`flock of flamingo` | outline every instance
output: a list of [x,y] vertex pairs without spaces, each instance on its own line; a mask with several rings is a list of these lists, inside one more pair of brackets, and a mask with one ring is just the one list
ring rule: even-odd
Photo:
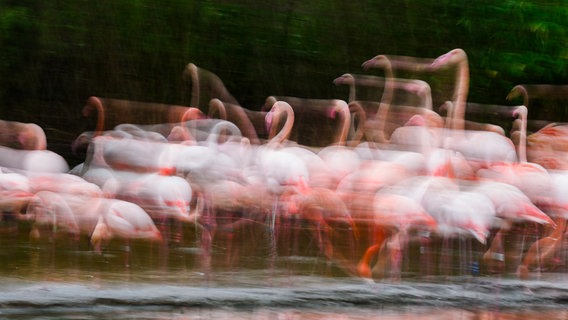
[[[379,55],[363,63],[364,70],[381,69],[385,77],[368,74],[344,74],[333,81],[335,85],[349,85],[349,99],[314,99],[271,95],[259,112],[240,106],[215,74],[189,63],[184,73],[192,83],[192,107],[90,97],[82,111],[85,116],[97,115],[96,129],[77,136],[70,147],[75,153],[85,152],[85,161],[72,169],[61,155],[47,150],[46,135],[36,124],[11,121],[0,121],[0,207],[5,214],[29,225],[31,241],[46,241],[60,235],[75,241],[87,236],[94,251],[101,253],[113,238],[129,241],[149,240],[167,246],[185,237],[189,229],[196,233],[205,253],[219,235],[260,225],[273,248],[298,224],[307,224],[321,254],[351,274],[365,278],[400,277],[409,259],[422,265],[451,265],[456,259],[469,266],[473,258],[470,250],[452,250],[453,245],[482,248],[479,261],[491,274],[513,270],[524,279],[537,270],[557,271],[566,265],[565,243],[568,200],[563,193],[568,184],[567,148],[568,126],[554,122],[527,136],[527,108],[531,95],[551,86],[520,85],[511,90],[510,97],[525,95],[524,106],[496,106],[491,110],[515,122],[509,135],[498,125],[465,120],[466,109],[476,107],[468,101],[469,67],[466,53],[459,48],[433,59]],[[439,70],[456,70],[452,99],[434,109],[430,85],[423,80],[394,78],[394,70],[435,73]],[[362,88],[380,93],[375,101],[357,97]]]

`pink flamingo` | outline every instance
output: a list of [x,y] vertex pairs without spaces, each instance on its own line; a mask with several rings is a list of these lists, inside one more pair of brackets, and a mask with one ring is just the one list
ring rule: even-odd
[[[375,88],[380,87],[385,88],[388,80],[384,78],[375,76],[354,74],[347,73],[333,80],[334,85],[349,85],[349,95],[348,102],[359,101],[364,100],[357,97],[357,87],[370,87]],[[418,100],[417,107],[432,110],[432,98],[430,85],[425,81],[417,79],[407,79],[395,78],[393,89],[408,92],[416,95]]]
[[[100,252],[104,244],[109,242],[113,238],[123,239],[129,244],[131,240],[146,240],[157,243],[161,243],[163,239],[160,232],[149,215],[139,206],[131,202],[114,199],[101,198],[98,207],[99,216],[91,235],[90,240],[96,252]],[[127,254],[126,266],[129,266],[129,254]]]
[[38,125],[34,123],[26,123],[15,121],[0,120],[0,145],[17,149],[30,150],[46,150],[47,146],[47,139],[44,130]]
[[515,109],[514,113],[519,116],[523,122],[518,150],[518,161],[498,162],[491,163],[487,168],[482,168],[477,171],[478,178],[484,178],[511,184],[517,187],[525,193],[534,204],[545,204],[550,202],[550,194],[552,186],[552,181],[549,172],[543,167],[534,163],[527,162],[526,151],[526,125],[527,109],[523,105]]
[[213,118],[217,117],[221,119],[231,121],[237,125],[243,135],[249,139],[250,143],[257,145],[261,143],[260,137],[267,135],[265,125],[266,111],[252,111],[235,104],[224,102],[216,98],[210,100],[209,105],[209,117]]
[[[403,121],[405,125],[392,130],[389,138],[386,137],[386,126],[392,102],[394,89],[394,79],[392,62],[387,55],[379,55],[363,63],[363,68],[381,68],[385,70],[387,80],[381,101],[375,117],[376,126],[376,130],[372,130],[372,135],[367,138],[380,143],[405,144],[412,144],[414,140],[422,141],[418,144],[427,143],[435,147],[439,146],[440,143],[434,128],[438,128],[443,127],[444,121],[438,114],[434,113],[430,115],[426,114],[427,117],[422,116],[415,110],[429,110],[427,109],[403,109],[401,113],[405,117]],[[414,119],[420,119],[422,125],[418,126],[414,125]],[[433,123],[432,127],[425,126],[428,123]],[[374,123],[368,121],[367,126]]]
[[[372,278],[372,272],[370,266],[371,257],[377,253],[381,248],[386,240],[386,246],[390,252],[390,257],[391,271],[393,278],[400,278],[402,256],[408,243],[409,231],[416,228],[436,228],[436,222],[424,209],[419,203],[408,197],[384,191],[379,191],[375,196],[373,202],[373,214],[369,217],[371,224],[374,224],[380,228],[375,229],[375,243],[368,247],[357,267],[358,273],[361,277]],[[394,229],[394,233],[387,238],[384,234],[385,227]]]
[[489,248],[483,256],[483,260],[491,272],[502,272],[506,266],[506,261],[519,261],[521,258],[513,256],[519,253],[510,251],[505,256],[504,238],[506,233],[512,228],[513,224],[527,221],[545,225],[548,224],[554,227],[555,223],[547,214],[533,204],[527,196],[519,189],[512,185],[500,182],[489,180],[482,180],[471,182],[466,186],[467,190],[481,193],[489,197],[495,206],[496,212],[496,217],[503,220]]
[[6,169],[2,169],[0,173],[0,211],[18,215],[24,210],[34,194],[34,193],[30,184],[29,178],[22,174],[13,172],[2,172]]
[[[310,176],[308,168],[305,161],[295,154],[285,150],[288,148],[282,146],[289,136],[294,124],[294,112],[291,106],[287,103],[283,101],[277,101],[272,107],[267,115],[267,121],[270,125],[271,139],[265,144],[257,147],[256,150],[254,165],[255,170],[248,178],[251,184],[263,186],[267,190],[268,194],[273,200],[271,212],[267,218],[267,222],[270,235],[271,247],[271,256],[274,258],[276,254],[276,243],[277,239],[276,230],[276,225],[281,215],[279,209],[281,205],[281,198],[283,194],[306,193],[310,190]],[[277,122],[282,118],[282,114],[286,114],[286,120],[281,130],[274,134]]]
[[[396,149],[398,158],[402,150],[407,154],[408,151],[412,152],[411,157],[415,167],[419,171],[424,171],[430,174],[440,175],[446,173],[442,172],[452,168],[459,178],[472,176],[471,170],[465,159],[461,153],[451,152],[447,150],[441,149],[447,136],[451,134],[449,129],[445,129],[437,127],[427,127],[425,118],[418,114],[411,117],[404,126],[396,128],[387,140],[386,136],[385,127],[386,119],[390,109],[392,94],[392,81],[389,81],[386,86],[377,116],[378,122],[375,137],[379,143],[378,147],[382,146],[386,149]],[[392,80],[392,64],[388,56],[380,55],[364,63],[364,67],[375,66],[379,66],[383,68],[388,76],[387,79]],[[420,153],[423,157],[417,157],[414,153]],[[409,160],[408,155],[403,159]],[[383,152],[384,155],[390,152]]]
[[76,194],[95,197],[102,196],[102,191],[98,185],[87,181],[83,178],[74,174],[64,173],[49,173],[43,172],[39,173],[31,172],[27,172],[26,175],[29,179],[32,190],[35,193],[42,191],[50,191],[58,193],[67,193]]
[[239,105],[238,101],[231,95],[220,78],[214,73],[201,67],[197,67],[194,63],[188,63],[185,68],[183,74],[184,78],[191,83],[191,101],[190,105],[204,111],[207,114],[209,114],[208,105],[211,99],[217,98],[221,101],[236,105]]
[[565,216],[558,219],[556,227],[548,236],[538,240],[529,248],[524,257],[517,270],[518,274],[521,279],[527,279],[529,276],[529,270],[534,266],[553,269],[559,263],[558,258],[559,251],[561,251],[564,247],[564,242],[566,235],[566,218]]
[[86,104],[82,110],[83,116],[88,117],[95,111],[97,112],[97,120],[95,130],[98,134],[117,125],[124,123],[151,124],[162,123],[177,123],[190,116],[201,117],[202,113],[199,113],[197,109],[193,107],[180,106],[157,103],[144,102],[118,99],[102,98],[93,96],[88,98]]
[[[527,136],[527,157],[528,161],[539,164],[548,169],[559,169],[564,170],[568,168],[568,157],[566,153],[568,142],[565,137],[568,137],[568,126],[563,123],[549,123],[546,121],[534,120],[527,124],[533,124],[532,131],[537,131]],[[564,85],[552,85],[542,84],[530,85],[525,84],[515,86],[507,96],[507,100],[511,100],[521,96],[524,104],[528,109],[534,100],[542,100],[549,101],[566,99],[568,86]],[[520,131],[517,124],[513,129],[512,135],[518,135]]]
[[[268,108],[274,105],[278,101],[285,101],[290,105],[294,112],[295,120],[291,129],[289,137],[286,139],[291,139],[304,146],[317,147],[332,145],[345,145],[351,124],[351,114],[348,106],[345,101],[337,99],[323,99],[303,98],[287,96],[269,96],[265,102],[264,108]],[[310,128],[302,125],[309,122],[312,127],[317,120],[319,131],[315,134],[309,134],[310,138],[307,138]],[[275,131],[276,127],[271,130]]]
[[42,230],[49,233],[51,243],[54,237],[61,232],[65,235],[70,235],[77,242],[80,234],[80,230],[74,215],[71,209],[65,200],[64,197],[53,191],[39,191],[33,197],[27,207],[25,214],[27,220],[32,221],[32,225],[30,233],[30,240],[37,241],[41,239]]
[[66,160],[61,155],[49,150],[21,150],[0,146],[0,166],[18,170],[38,172],[47,172],[60,173],[69,171],[69,166]]
[[[347,207],[337,193],[330,189],[319,187],[314,187],[302,193],[286,191],[281,198],[285,208],[283,212],[287,218],[297,217],[313,224],[316,228],[315,233],[319,249],[324,253],[325,257],[331,261],[337,262],[340,267],[344,269],[349,273],[355,273],[347,257],[333,246],[332,240],[334,236],[339,233],[335,228],[339,225],[347,226],[350,237],[352,234],[356,240],[359,235],[358,230]],[[293,247],[297,246],[296,242]],[[349,250],[353,247],[349,246]]]
[[[389,135],[397,127],[405,123],[412,114],[419,114],[424,118],[428,127],[439,127],[443,125],[443,121],[439,115],[432,110],[432,100],[430,87],[425,81],[414,79],[384,78],[366,75],[345,74],[333,80],[335,84],[346,84],[350,86],[349,95],[349,108],[353,115],[351,136],[354,141],[360,141],[367,130],[367,139],[372,139],[372,131],[368,129],[383,119],[378,119],[378,111],[381,105],[380,101],[369,101],[356,98],[356,90],[357,86],[383,87],[383,100],[387,97],[394,99],[402,95],[393,93],[396,92],[402,92],[404,97],[408,97],[407,93],[411,93],[419,98],[415,106],[398,103],[391,106],[388,116],[386,129]],[[365,66],[368,68],[375,63],[371,59]],[[390,96],[387,90],[392,90],[393,92]],[[386,82],[392,81],[392,85]],[[360,122],[356,125],[356,120]],[[386,72],[390,71],[385,69]]]

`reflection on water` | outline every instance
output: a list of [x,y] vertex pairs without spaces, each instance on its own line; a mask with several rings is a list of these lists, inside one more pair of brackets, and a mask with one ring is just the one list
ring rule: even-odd
[[[61,237],[38,243],[29,241],[29,230],[26,224],[3,221],[0,240],[1,318],[10,319],[404,319],[529,319],[533,318],[564,319],[568,316],[566,309],[568,301],[568,278],[565,273],[537,273],[529,281],[520,281],[513,273],[490,276],[484,273],[422,276],[415,271],[420,269],[418,259],[408,259],[411,266],[404,267],[404,277],[399,280],[388,279],[372,282],[351,276],[341,264],[328,260],[321,252],[312,234],[299,228],[296,241],[302,244],[297,251],[290,252],[288,243],[272,253],[265,230],[252,227],[237,231],[229,238],[218,237],[212,245],[210,255],[206,255],[194,230],[185,230],[186,237],[176,244],[163,245],[146,242],[131,242],[129,248],[121,241],[110,242],[101,255],[92,251],[86,238],[79,242]],[[335,235],[335,249],[341,251],[341,235]],[[347,251],[351,247],[345,240],[343,247]]]
[[[372,320],[419,319],[423,320],[444,319],[480,320],[487,319],[503,320],[540,319],[566,319],[568,315],[565,310],[536,310],[514,311],[491,311],[487,310],[471,311],[456,309],[448,309],[444,310],[428,308],[415,308],[411,310],[398,311],[380,310],[365,310],[345,308],[341,309],[331,308],[322,311],[306,310],[279,310],[263,308],[248,311],[244,310],[220,309],[203,309],[181,308],[174,310],[160,310],[148,311],[144,310],[120,309],[108,308],[105,313],[90,312],[86,314],[70,312],[70,316],[53,315],[30,315],[29,319],[104,319],[164,319],[187,320],[216,319],[222,320],[229,319],[271,320],[275,319],[282,320],[319,320],[323,319],[338,320],[357,320],[361,319]],[[16,317],[8,317],[12,319],[20,319]]]

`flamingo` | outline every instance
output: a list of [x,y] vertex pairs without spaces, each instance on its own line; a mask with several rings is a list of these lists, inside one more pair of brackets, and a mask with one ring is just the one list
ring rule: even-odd
[[[387,56],[394,68],[411,71],[430,72],[448,68],[455,66],[456,70],[453,93],[451,102],[455,108],[449,110],[447,119],[448,123],[446,125],[448,128],[460,130],[466,129],[469,130],[487,130],[498,133],[503,134],[503,129],[495,125],[475,122],[464,119],[467,105],[468,107],[467,99],[469,88],[469,66],[467,54],[463,49],[456,48],[434,59],[420,59],[411,57]],[[372,65],[372,60],[365,63]],[[441,111],[442,107],[438,110]]]
[[527,161],[526,152],[526,124],[527,110],[525,106],[520,106],[515,109],[514,114],[519,116],[523,124],[523,127],[517,152],[518,152],[518,161],[495,162],[484,168],[479,169],[476,174],[479,178],[483,178],[508,183],[517,187],[525,193],[533,203],[537,204],[549,203],[552,184],[551,176],[545,168],[537,164],[533,163]]
[[[460,178],[464,178],[472,176],[471,170],[465,160],[461,153],[449,150],[442,149],[446,136],[451,134],[448,129],[437,127],[428,127],[425,118],[418,114],[411,117],[404,126],[397,128],[392,132],[391,136],[387,139],[385,133],[385,125],[387,116],[389,112],[392,96],[392,81],[388,81],[386,86],[377,116],[378,122],[376,132],[376,138],[379,143],[379,147],[383,146],[387,149],[393,149],[392,145],[397,149],[396,156],[400,157],[401,151],[408,152],[414,152],[401,159],[415,161],[413,166],[420,171],[426,171],[431,174],[443,174],[445,170],[452,168],[458,174]],[[388,57],[384,55],[380,55],[362,64],[367,68],[371,66],[375,67],[379,66],[383,68],[388,76],[387,79],[392,80],[392,64]],[[418,157],[415,153],[421,153],[423,157]]]
[[[521,121],[519,136],[518,154],[519,162],[514,162],[496,163],[487,168],[479,170],[477,174],[478,177],[506,183],[513,185],[522,191],[527,195],[531,202],[539,206],[553,210],[557,208],[563,210],[564,206],[562,201],[562,197],[555,196],[554,192],[563,185],[561,181],[562,175],[556,175],[538,164],[527,161],[526,140],[527,109],[524,105],[515,110]],[[519,271],[527,265],[521,264]],[[524,277],[521,271],[519,274]],[[554,222],[550,225],[554,226]]]
[[82,166],[75,171],[80,171],[81,176],[92,167],[102,167],[120,170],[127,170],[141,172],[157,172],[170,170],[164,166],[166,166],[164,158],[170,148],[174,148],[174,145],[163,142],[159,142],[127,138],[117,138],[110,136],[102,135],[96,137],[91,141],[87,150],[86,158]]
[[[428,118],[433,120],[426,120],[426,117],[420,116],[416,117],[417,113],[415,109],[405,110],[403,109],[402,113],[405,117],[404,124],[409,124],[395,129],[391,134],[390,138],[386,138],[386,125],[392,103],[394,84],[394,79],[392,62],[387,55],[379,55],[363,63],[363,68],[367,69],[372,68],[381,68],[385,70],[387,80],[381,101],[375,117],[376,121],[376,130],[372,130],[372,136],[371,140],[381,143],[406,144],[406,145],[413,144],[415,140],[422,141],[418,144],[427,143],[436,147],[440,145],[439,139],[436,136],[438,135],[433,128],[440,128],[444,126],[444,121],[439,115],[435,113]],[[418,126],[412,125],[415,119],[420,119],[422,125]],[[366,127],[375,123],[367,121]],[[434,123],[430,128],[426,124],[429,122]]]
[[30,239],[34,241],[40,240],[41,236],[41,230],[52,230],[49,234],[51,238],[56,236],[56,234],[61,232],[67,235],[71,235],[76,242],[80,234],[80,230],[75,217],[64,197],[55,192],[43,190],[36,193],[30,201],[26,209],[25,215],[27,220],[32,221],[32,225],[30,233]]
[[18,215],[24,210],[26,206],[33,196],[34,194],[28,177],[23,174],[14,172],[3,172],[7,170],[3,168],[0,174],[0,211]]
[[[88,237],[92,246],[97,253],[101,253],[103,244],[116,237],[128,240],[133,239],[143,239],[160,242],[162,241],[162,236],[149,215],[139,206],[131,202],[115,199],[65,193],[58,194],[48,191],[41,191],[37,207],[30,207],[31,213],[38,213],[36,209],[49,211],[45,214],[50,214],[55,218],[59,218],[54,222],[66,226],[75,233],[78,229],[80,235],[84,235]],[[70,211],[74,217],[68,216]]]
[[[389,192],[407,196],[418,202],[437,222],[436,232],[444,239],[443,249],[446,253],[450,248],[449,238],[467,236],[472,237],[482,244],[486,243],[489,232],[494,222],[496,211],[493,202],[483,194],[464,189],[460,185],[461,180],[443,176],[416,176],[402,181],[388,188]],[[439,261],[441,263],[449,259],[447,254]]]
[[[346,73],[332,81],[336,85],[349,85],[349,95],[348,102],[361,101],[357,96],[356,89],[360,86],[377,88],[375,87],[385,87],[388,80],[380,77],[368,75],[363,75]],[[393,89],[412,93],[416,95],[418,99],[417,107],[432,110],[432,98],[430,85],[425,81],[417,79],[407,79],[395,78]]]
[[547,224],[553,227],[557,224],[545,213],[533,204],[527,196],[519,189],[512,185],[496,181],[488,180],[478,180],[480,181],[469,182],[464,186],[467,190],[483,194],[490,198],[494,205],[496,210],[496,217],[503,221],[491,243],[490,247],[483,256],[483,260],[491,272],[498,272],[503,270],[506,261],[514,261],[516,257],[510,256],[517,253],[510,253],[506,257],[503,244],[504,244],[505,233],[512,229],[513,223],[528,222],[532,222],[545,225]]
[[122,124],[139,124],[137,125],[176,123],[189,119],[203,118],[204,114],[194,107],[190,107],[157,103],[135,101],[119,99],[104,98],[93,96],[90,96],[82,110],[83,117],[89,117],[95,112],[97,113],[94,131],[81,134],[73,143],[74,150],[79,150],[93,138],[103,134],[105,130],[109,129]]
[[[309,146],[298,142],[290,142],[286,139],[285,145],[281,150],[298,156],[306,162],[310,176],[310,185],[314,187],[324,187],[334,189],[339,181],[346,175],[358,168],[360,160],[358,154],[351,148],[347,146],[347,138],[350,125],[350,112],[348,106],[344,101],[336,99],[308,99],[293,97],[277,97],[271,96],[266,99],[266,105],[276,101],[276,98],[282,98],[295,105],[288,116],[294,116],[293,120],[295,123],[296,109],[301,113],[305,113],[311,110],[314,112],[322,112],[328,117],[336,117],[338,114],[341,120],[336,127],[335,132],[331,132],[331,142],[329,145],[325,140],[330,141],[330,138],[312,142]],[[271,125],[269,138],[275,136],[276,125]],[[278,124],[280,120],[278,115],[272,119],[268,118],[271,123]],[[293,123],[291,131],[296,127]]]
[[[131,202],[114,199],[100,198],[100,203],[98,207],[99,216],[95,226],[92,232],[90,240],[96,252],[101,252],[103,245],[114,238],[125,239],[128,243],[132,240],[141,239],[159,243],[163,241],[162,235],[149,215],[139,206]],[[130,265],[127,259],[126,266]]]
[[44,130],[38,125],[34,123],[25,123],[16,121],[0,120],[0,145],[17,149],[30,150],[47,150],[47,139]]
[[560,264],[565,263],[562,259],[562,251],[565,247],[566,225],[566,221],[568,218],[568,203],[565,197],[566,186],[568,186],[568,175],[566,171],[560,170],[550,170],[553,185],[551,197],[552,197],[551,203],[544,205],[557,224],[555,229],[547,236],[538,240],[529,248],[517,270],[518,275],[522,279],[526,279],[530,270],[533,266],[540,268],[545,268],[552,269]]
[[384,240],[390,252],[390,262],[392,267],[391,271],[394,279],[400,277],[401,265],[402,257],[407,245],[410,230],[417,228],[436,228],[436,222],[433,217],[429,215],[419,203],[409,197],[393,193],[388,193],[388,188],[377,192],[373,201],[373,209],[372,216],[369,217],[370,223],[382,227],[393,228],[395,233],[387,239],[384,234],[385,230],[380,228],[375,230],[375,243],[368,247],[357,267],[358,275],[365,278],[371,278],[372,274],[370,264],[371,257],[382,247]]
[[[339,224],[347,226],[351,237],[352,234],[356,240],[359,236],[357,228],[347,207],[337,193],[330,189],[319,187],[313,187],[302,193],[286,191],[281,198],[284,205],[284,215],[288,218],[297,217],[313,224],[316,227],[315,234],[319,248],[329,260],[336,262],[349,273],[353,273],[353,268],[348,263],[348,258],[334,247],[332,240],[333,236],[338,233],[334,227]],[[350,245],[348,249],[353,249]]]
[[[379,121],[377,113],[381,105],[380,101],[369,101],[360,99],[356,99],[356,87],[361,85],[375,87],[384,87],[383,92],[383,98],[387,93],[385,90],[408,92],[418,97],[417,106],[409,106],[398,103],[391,106],[387,121],[391,125],[385,126],[389,134],[394,130],[395,126],[399,126],[406,122],[411,114],[419,114],[426,120],[427,126],[438,127],[443,125],[443,121],[439,115],[432,111],[432,102],[430,86],[426,82],[416,79],[384,78],[366,75],[345,74],[333,80],[335,84],[348,84],[350,88],[349,93],[349,108],[352,114],[352,128],[350,135],[354,141],[359,141],[365,133],[365,128],[369,128]],[[372,135],[371,131],[367,130],[367,139],[371,139]],[[359,120],[358,128],[355,130],[355,120]],[[392,87],[387,84],[388,80],[392,82]]]
[[160,220],[166,217],[172,218],[184,222],[197,223],[200,213],[190,209],[193,192],[189,182],[183,178],[176,176],[165,176],[153,173],[149,174],[114,170],[111,173],[113,178],[106,181],[101,187],[107,196],[126,200],[137,204],[143,208],[155,219]]
[[260,136],[266,136],[266,130],[264,125],[266,113],[265,111],[252,111],[235,104],[224,102],[216,98],[210,100],[209,105],[209,117],[213,118],[218,115],[219,119],[228,120],[236,124],[243,135],[248,138],[251,143],[257,145],[261,143]]
[[98,185],[87,181],[83,177],[68,173],[53,173],[43,172],[39,173],[35,172],[26,172],[24,173],[29,179],[32,192],[35,193],[42,191],[50,191],[58,193],[69,193],[95,197],[102,196],[102,191]]
[[436,70],[454,65],[457,65],[456,78],[455,83],[448,120],[451,129],[453,129],[445,140],[444,147],[458,151],[468,159],[473,160],[477,164],[483,166],[496,160],[503,161],[516,161],[516,152],[513,143],[499,132],[491,131],[464,131],[465,127],[465,112],[467,104],[467,97],[469,89],[469,67],[467,55],[463,50],[458,48],[450,51],[435,59],[429,67],[432,70]]
[[[533,124],[534,133],[528,135],[526,143],[528,161],[539,164],[548,169],[560,169],[564,170],[568,168],[568,157],[566,154],[568,142],[566,138],[568,135],[568,126],[564,123],[549,123],[545,121],[534,120],[527,124]],[[548,85],[544,84],[532,85],[523,84],[514,86],[507,97],[507,100],[512,100],[520,96],[528,109],[534,100],[540,99],[544,99],[548,101],[566,99],[567,85]],[[512,130],[518,129],[519,125],[515,125]],[[516,130],[513,134],[519,134],[519,130]]]
[[547,236],[536,241],[528,250],[524,256],[522,261],[517,270],[518,275],[522,279],[527,279],[529,275],[529,268],[536,266],[543,268],[554,268],[557,263],[558,263],[557,256],[560,250],[564,248],[564,242],[566,234],[566,214],[564,217],[557,219],[558,223],[555,229]]
[[232,96],[225,86],[220,78],[214,73],[201,67],[197,67],[194,63],[188,63],[185,68],[183,74],[184,78],[191,83],[191,101],[190,105],[198,108],[209,115],[208,104],[210,100],[216,98],[223,102],[239,105],[238,101]]
[[[288,139],[292,139],[299,144],[306,146],[320,147],[331,145],[345,145],[351,123],[351,114],[348,106],[345,101],[337,99],[323,99],[303,98],[287,96],[270,96],[266,98],[264,108],[268,108],[278,101],[285,101],[291,106],[294,112],[295,120]],[[318,123],[318,133],[308,135],[312,129],[314,123]],[[310,127],[304,127],[302,123],[310,123]],[[273,127],[273,132],[277,127]],[[313,117],[317,114],[317,118]]]
[[0,166],[19,170],[39,172],[46,172],[61,173],[69,171],[69,166],[66,160],[61,155],[49,150],[22,150],[1,146],[0,147]]
[[97,118],[95,132],[99,133],[106,129],[110,128],[123,123],[151,124],[162,123],[176,123],[181,121],[191,115],[200,116],[195,107],[180,106],[156,103],[106,98],[91,96],[87,100],[82,112],[83,116],[88,117],[95,111],[97,112]]
[[256,150],[254,166],[255,170],[248,178],[250,184],[263,186],[274,199],[272,211],[269,217],[268,225],[271,236],[272,252],[274,257],[276,241],[275,225],[279,216],[278,208],[279,208],[280,197],[285,193],[305,193],[309,190],[310,176],[308,168],[303,159],[291,152],[287,152],[282,146],[284,142],[289,136],[293,126],[294,118],[294,112],[291,106],[287,103],[283,101],[277,101],[272,107],[267,115],[267,120],[271,127],[270,131],[274,132],[273,125],[274,127],[283,112],[286,114],[286,120],[281,130],[276,134],[271,135],[272,138],[265,144],[257,147]]
[[[524,105],[529,109],[535,106],[534,103],[536,100],[540,100],[548,102],[556,101],[561,102],[566,99],[568,90],[568,85],[537,84],[520,84],[513,87],[505,99],[511,101],[517,98],[521,97]],[[526,125],[531,125],[531,131],[536,131],[551,123],[544,120],[532,120]],[[541,110],[548,113],[554,110]]]

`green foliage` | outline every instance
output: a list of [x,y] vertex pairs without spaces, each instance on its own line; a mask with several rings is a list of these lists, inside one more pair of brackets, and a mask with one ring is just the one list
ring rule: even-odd
[[50,108],[79,119],[80,108],[88,96],[94,95],[181,104],[189,103],[189,90],[181,75],[185,64],[192,62],[219,75],[233,95],[245,106],[254,109],[259,107],[266,96],[274,94],[323,98],[328,97],[346,98],[346,93],[332,84],[334,77],[346,72],[362,72],[361,63],[377,54],[393,54],[432,58],[458,47],[465,49],[470,59],[471,73],[470,101],[504,104],[508,91],[517,83],[565,83],[566,75],[568,9],[562,1],[483,0],[479,1],[426,0],[380,1],[303,1],[295,0],[260,2],[250,0],[224,1],[202,0],[187,1],[183,0],[53,1],[28,0],[24,1],[0,1],[0,104],[0,116],[20,116],[27,111],[42,120],[48,121],[42,111]]

